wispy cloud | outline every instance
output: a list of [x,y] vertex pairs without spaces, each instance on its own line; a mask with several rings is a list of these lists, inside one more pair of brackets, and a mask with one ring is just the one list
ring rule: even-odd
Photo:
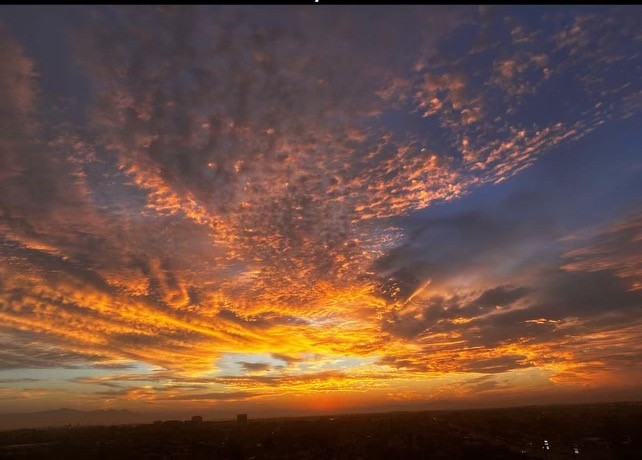
[[[610,8],[605,15],[543,9],[541,17],[499,16],[483,9],[411,7],[310,11],[302,8],[171,7],[137,8],[90,9],[82,27],[69,30],[68,59],[87,87],[73,95],[83,114],[79,119],[72,104],[48,94],[41,56],[3,30],[0,34],[0,122],[0,369],[87,369],[92,375],[70,380],[75,386],[108,386],[90,397],[148,401],[241,400],[298,391],[353,391],[394,381],[411,387],[416,379],[466,375],[472,388],[499,391],[510,383],[485,377],[539,369],[549,382],[590,381],[590,375],[618,372],[639,358],[640,294],[640,220],[637,214],[590,238],[581,248],[564,241],[567,224],[550,216],[564,213],[540,196],[520,195],[490,207],[429,217],[421,213],[507,183],[552,151],[581,141],[600,127],[640,113],[640,88],[627,80],[639,64],[637,23],[626,10]],[[272,361],[238,360],[243,375],[223,375],[216,364],[224,353],[270,356]],[[3,377],[0,382],[15,385],[29,380]],[[138,373],[140,362],[155,370]],[[179,387],[191,381],[203,387]]]

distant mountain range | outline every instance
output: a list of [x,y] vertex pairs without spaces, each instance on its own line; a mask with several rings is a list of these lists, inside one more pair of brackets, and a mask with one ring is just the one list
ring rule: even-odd
[[151,423],[150,415],[137,413],[126,410],[116,410],[112,409],[106,410],[85,411],[63,408],[64,409],[27,413],[0,414],[0,430],[4,430],[24,428],[48,427],[70,425],[104,425],[138,423]]

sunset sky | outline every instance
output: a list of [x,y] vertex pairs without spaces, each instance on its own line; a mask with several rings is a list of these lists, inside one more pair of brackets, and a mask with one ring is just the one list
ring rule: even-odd
[[54,409],[207,410],[216,415],[243,411],[255,415],[642,399],[642,7],[336,7],[312,5],[280,7],[0,7],[0,413]]

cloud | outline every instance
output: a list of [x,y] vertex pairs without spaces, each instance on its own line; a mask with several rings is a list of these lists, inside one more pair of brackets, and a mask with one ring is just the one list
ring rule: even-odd
[[609,228],[590,238],[587,246],[571,250],[566,255],[568,263],[563,267],[567,270],[596,272],[603,271],[610,271],[622,278],[631,282],[631,289],[642,289],[642,239],[642,216],[636,215],[628,219],[614,224]]
[[485,291],[469,305],[480,310],[485,309],[502,307],[513,303],[526,295],[528,290],[522,287],[499,286]]
[[542,207],[542,203],[548,199],[547,194],[517,193],[497,203],[470,210],[462,210],[451,215],[417,218],[406,223],[407,234],[403,242],[376,261],[374,268],[382,275],[392,276],[400,285],[405,287],[401,293],[401,297],[408,297],[426,279],[431,279],[436,284],[457,275],[482,272],[490,276],[500,276],[504,272],[516,269],[515,265],[532,255],[559,234],[557,223],[547,209]]
[[308,322],[304,319],[288,315],[281,315],[277,313],[267,312],[254,316],[250,316],[245,318],[241,317],[231,310],[221,309],[218,314],[218,317],[230,320],[247,327],[264,328],[268,328],[275,325],[304,325]]
[[93,353],[89,350],[84,350],[80,347],[76,348],[63,342],[54,347],[49,340],[39,340],[37,335],[29,333],[1,333],[0,338],[1,349],[0,354],[0,370],[35,368],[72,368],[79,365],[88,366],[105,358],[98,353]]
[[[635,252],[630,246],[635,244],[635,217],[607,225],[610,230],[589,232],[587,237],[566,238],[568,218],[554,211],[546,194],[515,195],[498,204],[479,206],[473,211],[463,209],[443,217],[424,218],[411,221],[407,242],[380,260],[376,267],[383,274],[389,274],[397,285],[411,282],[393,310],[383,317],[382,328],[396,337],[412,341],[421,353],[399,353],[381,358],[379,363],[414,372],[503,372],[534,367],[544,368],[555,363],[559,366],[552,380],[561,381],[563,375],[589,382],[596,378],[603,379],[606,372],[625,369],[637,359],[635,354],[605,353],[605,349],[618,349],[638,337],[640,317],[636,309],[642,302],[630,276],[623,276],[623,267],[635,265],[626,263]],[[427,278],[432,282],[420,288],[421,280]],[[565,197],[559,201],[560,209],[564,208]],[[500,284],[508,280],[521,285]],[[589,260],[595,254],[599,254],[600,260]],[[525,208],[531,216],[525,220]]]
[[[195,393],[183,391],[178,393],[176,388],[168,387],[149,387],[133,387],[117,390],[104,391],[96,393],[95,395],[112,398],[121,398],[126,400],[135,399],[144,399],[150,401],[209,401],[213,402],[220,401],[243,401],[255,398],[261,396],[259,393],[246,391],[228,392]],[[185,385],[181,389],[186,390]]]
[[510,355],[494,358],[483,359],[467,363],[466,370],[470,372],[487,373],[501,373],[510,370],[529,366],[529,362],[524,362],[527,356],[519,355]]
[[183,394],[166,398],[159,398],[161,399],[185,401],[199,400],[216,401],[241,401],[255,398],[262,395],[258,393],[246,392],[231,392],[229,393],[210,393],[188,394]]
[[271,356],[274,359],[285,362],[287,366],[289,366],[297,363],[303,361],[301,358],[294,357],[279,353],[272,353]]
[[270,364],[257,362],[258,363],[240,361],[238,363],[244,371],[252,373],[257,372],[262,372],[270,370],[272,366]]
[[40,379],[28,378],[11,378],[9,379],[2,379],[1,378],[0,383],[4,384],[17,383],[29,383],[36,382],[40,381]]
[[543,274],[540,287],[540,291],[537,297],[538,305],[537,309],[554,318],[568,316],[585,316],[632,311],[637,307],[642,299],[642,295],[638,292],[630,290],[630,284],[618,277],[615,273],[607,271],[597,272],[571,272],[562,270]]
[[[251,391],[256,388],[346,391],[391,378],[391,367],[399,379],[443,373],[500,373],[559,364],[575,376],[600,366],[620,368],[638,358],[635,348],[612,342],[618,333],[632,342],[637,335],[639,219],[634,217],[590,238],[580,249],[562,241],[569,222],[557,217],[571,208],[572,199],[545,192],[516,194],[491,206],[459,211],[457,201],[477,191],[487,192],[561,145],[574,143],[607,122],[639,113],[639,90],[625,81],[636,65],[636,22],[616,9],[604,18],[549,10],[533,21],[466,8],[373,8],[363,12],[330,9],[313,13],[301,8],[172,7],[89,10],[82,30],[68,30],[74,46],[67,51],[87,89],[70,95],[73,104],[52,98],[38,62],[46,58],[1,31],[0,118],[0,369],[132,369],[142,362],[159,372],[112,376],[113,381],[88,378],[74,383],[112,385],[115,396],[152,400],[159,395],[173,400],[242,398],[235,392],[181,394],[180,389],[121,388],[126,381],[181,382],[215,375],[220,356],[230,352],[270,356],[285,366],[240,360],[246,376],[219,376],[207,383]],[[451,213],[429,213],[439,205],[453,205]],[[552,34],[536,33],[549,20]]]

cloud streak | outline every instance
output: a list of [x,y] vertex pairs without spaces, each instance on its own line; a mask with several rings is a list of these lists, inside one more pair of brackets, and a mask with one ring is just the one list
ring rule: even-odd
[[[360,391],[368,385],[389,389],[435,378],[468,378],[492,392],[505,386],[484,377],[539,370],[547,383],[602,380],[640,358],[635,342],[641,319],[635,312],[640,303],[639,218],[636,214],[582,240],[581,248],[566,240],[569,223],[555,221],[559,210],[543,206],[544,197],[522,194],[484,208],[457,212],[457,203],[486,190],[502,188],[549,153],[578,144],[604,127],[639,115],[641,89],[621,78],[639,65],[637,24],[624,9],[608,9],[605,22],[591,12],[543,9],[541,17],[530,19],[508,9],[504,18],[468,8],[372,8],[311,12],[304,8],[169,7],[139,8],[88,8],[83,27],[69,27],[68,59],[88,89],[58,99],[46,92],[43,56],[29,50],[6,29],[0,33],[0,91],[4,102],[0,114],[0,372],[42,369],[124,371],[110,379],[91,376],[71,382],[94,389],[90,397],[132,401],[232,401],[314,391]],[[229,353],[241,354],[234,373],[220,364]],[[445,206],[454,206],[450,215],[425,214]],[[0,381],[15,385],[29,380],[4,376]],[[74,103],[83,108],[80,120],[73,112]],[[122,386],[140,378],[146,385]]]

